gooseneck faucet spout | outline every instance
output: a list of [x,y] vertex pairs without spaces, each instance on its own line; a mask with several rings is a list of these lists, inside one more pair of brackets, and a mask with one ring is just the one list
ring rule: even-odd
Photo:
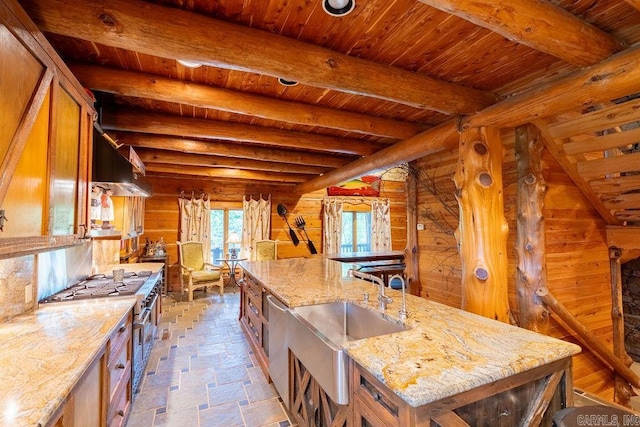
[[401,281],[402,287],[402,306],[400,311],[399,312],[400,319],[404,321],[405,320],[407,319],[408,315],[406,308],[406,290],[405,288],[406,284],[404,279],[401,275],[397,274],[392,276],[389,279],[389,285],[391,288],[391,284],[393,280],[397,278]]

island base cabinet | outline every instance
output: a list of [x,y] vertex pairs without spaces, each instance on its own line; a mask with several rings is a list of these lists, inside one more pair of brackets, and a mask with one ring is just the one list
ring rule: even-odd
[[420,407],[411,407],[365,370],[361,369],[358,364],[352,361],[350,368],[352,376],[354,427],[389,427],[393,426],[430,427],[463,427],[467,426],[482,427],[539,426],[551,427],[553,415],[567,406],[572,406],[571,358],[567,358],[482,386],[449,397]]
[[352,427],[352,422],[351,405],[338,405],[331,399],[315,380],[301,362],[297,359],[293,353],[290,353],[290,376],[291,410],[296,422],[299,426],[312,427]]

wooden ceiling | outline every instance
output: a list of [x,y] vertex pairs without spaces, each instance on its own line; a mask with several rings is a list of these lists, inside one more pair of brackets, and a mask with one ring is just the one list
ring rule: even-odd
[[[638,178],[616,185],[599,181],[635,174],[637,160],[627,160],[624,167],[602,166],[588,161],[606,162],[603,155],[628,158],[639,136],[628,123],[638,120],[633,99],[640,90],[640,52],[634,45],[640,40],[640,0],[358,0],[352,13],[338,18],[324,13],[320,0],[75,0],[25,0],[20,2],[81,82],[97,93],[108,94],[102,126],[120,142],[133,146],[146,164],[149,175],[225,180],[242,179],[281,184],[284,191],[310,192],[457,145],[457,131],[472,126],[510,127],[534,121],[545,132],[548,147],[609,224],[640,219],[640,209],[616,199],[640,191]],[[611,124],[608,109],[626,110],[628,122]],[[585,126],[585,115],[599,112],[598,126]],[[196,61],[205,65],[194,69],[178,64],[177,59]],[[606,150],[594,141],[610,133],[625,134],[605,140]],[[278,78],[299,82],[294,86],[282,86]],[[584,139],[596,149],[585,153]]]

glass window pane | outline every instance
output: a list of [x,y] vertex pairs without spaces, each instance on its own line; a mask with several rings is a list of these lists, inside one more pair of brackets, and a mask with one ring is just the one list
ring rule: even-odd
[[225,225],[224,218],[224,210],[220,209],[210,209],[211,227],[211,258],[210,262],[212,262],[223,257],[224,247],[224,229]]
[[229,220],[228,231],[229,233],[234,232],[238,233],[239,236],[242,236],[243,218],[243,210],[229,210]]
[[369,252],[371,249],[371,212],[356,212],[356,221],[357,237],[356,242],[357,248],[357,252]]

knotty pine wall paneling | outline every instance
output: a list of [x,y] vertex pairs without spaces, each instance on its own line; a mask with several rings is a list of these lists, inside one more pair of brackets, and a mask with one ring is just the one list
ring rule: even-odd
[[[558,300],[607,346],[611,346],[612,336],[611,303],[609,262],[603,220],[545,149],[543,153],[544,175],[548,187],[544,209],[548,287]],[[424,231],[418,231],[419,261],[419,274],[421,285],[421,296],[454,307],[461,307],[460,260],[453,233],[458,223],[458,206],[453,194],[455,189],[452,179],[458,157],[457,148],[416,160],[414,169],[418,176],[418,222],[425,225]],[[503,171],[505,213],[510,229],[508,242],[509,270],[509,304],[517,319],[515,287],[517,256],[515,249],[516,223],[516,172],[513,130],[502,132],[505,151]],[[613,401],[613,378],[610,369],[583,347],[583,352],[573,358],[574,386]],[[552,313],[550,335],[568,341],[580,344]]]
[[[163,237],[167,245],[169,264],[169,276],[168,289],[178,289],[179,285],[177,248],[179,216],[178,198],[182,190],[186,195],[207,193],[211,200],[211,208],[241,208],[244,194],[258,200],[261,194],[265,198],[271,195],[271,239],[278,239],[278,258],[308,257],[312,256],[303,240],[304,235],[297,230],[294,223],[295,217],[302,216],[306,222],[306,231],[320,254],[322,250],[322,200],[326,193],[326,189],[306,194],[300,197],[292,193],[292,187],[269,184],[258,185],[235,180],[180,179],[149,176],[148,178],[152,186],[152,196],[146,199],[144,236],[155,242]],[[406,203],[405,182],[383,181],[380,194],[380,198],[389,198],[391,203],[392,250],[404,250],[406,243]],[[290,239],[288,229],[283,219],[277,214],[277,206],[280,202],[287,207],[289,223],[298,235],[301,241],[298,246],[294,246]]]

